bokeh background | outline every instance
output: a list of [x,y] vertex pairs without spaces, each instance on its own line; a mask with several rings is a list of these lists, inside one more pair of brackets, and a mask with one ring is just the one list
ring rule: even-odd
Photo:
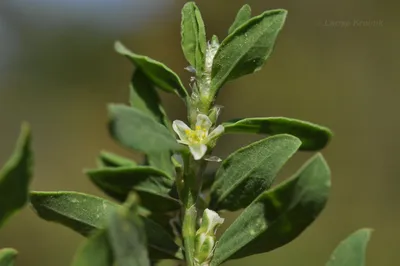
[[[397,1],[349,0],[324,1],[262,0],[198,0],[210,36],[216,33],[222,40],[239,7],[248,2],[252,6],[254,15],[271,8],[286,8],[289,12],[287,23],[278,40],[275,51],[262,71],[227,84],[221,93],[218,103],[224,106],[222,120],[238,117],[269,116],[287,116],[323,124],[333,129],[335,136],[329,147],[323,151],[331,167],[333,175],[333,187],[329,203],[319,219],[295,241],[276,251],[231,262],[225,265],[322,266],[337,243],[356,229],[366,226],[375,229],[368,253],[368,265],[395,266],[399,262],[400,216],[400,172],[398,151],[400,147],[399,102],[399,76],[400,48],[398,5]],[[127,102],[129,80],[132,70],[131,64],[113,51],[113,42],[118,39],[137,53],[148,55],[165,63],[178,73],[187,85],[189,76],[183,69],[187,65],[180,49],[180,10],[185,0],[0,0],[0,163],[5,162],[12,150],[22,121],[29,121],[33,129],[35,157],[35,179],[32,186],[36,190],[73,190],[101,195],[82,173],[82,169],[95,166],[95,157],[101,149],[105,149],[139,158],[139,154],[134,154],[122,149],[110,139],[106,130],[106,103],[111,102]],[[77,246],[84,238],[61,226],[43,221],[36,217],[28,207],[0,231],[0,247],[15,247],[20,253],[17,265],[68,266]],[[253,136],[236,135],[222,138],[216,153],[222,157],[257,138]],[[171,119],[184,118],[184,106],[174,96],[161,94]],[[297,169],[311,154],[304,153],[296,156],[281,173],[281,178],[285,178]]]

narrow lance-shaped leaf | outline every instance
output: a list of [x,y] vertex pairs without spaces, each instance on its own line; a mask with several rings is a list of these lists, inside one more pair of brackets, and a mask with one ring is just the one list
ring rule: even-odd
[[130,166],[134,167],[138,164],[134,161],[125,157],[109,152],[105,151],[104,151],[102,151],[98,157],[99,165],[101,167],[119,167]]
[[321,155],[317,154],[306,163],[295,176],[291,178],[273,189],[267,191],[262,194],[250,205],[245,210],[223,234],[220,239],[217,245],[211,266],[216,266],[229,259],[236,259],[273,250],[290,242],[300,235],[317,217],[323,209],[327,201],[330,188],[330,171],[325,161]]
[[[97,230],[105,229],[109,218],[117,209],[120,205],[101,198],[81,193],[73,192],[32,192],[30,197],[32,206],[37,214],[44,220],[59,223],[87,237]],[[173,239],[162,227],[150,219],[142,216],[148,241],[150,255],[152,259],[183,259],[182,252]],[[141,216],[149,214],[139,208],[138,212]],[[96,239],[93,244],[97,243],[100,239]],[[104,236],[97,236],[100,238]]]
[[16,250],[10,248],[6,248],[4,249],[0,249],[0,266],[14,266],[15,259],[18,253]]
[[273,135],[286,133],[296,136],[302,141],[302,145],[300,146],[300,150],[311,150],[309,151],[319,150],[325,147],[331,139],[333,134],[328,128],[312,123],[295,119],[282,117],[269,117],[265,118],[252,118],[238,119],[222,123],[225,129],[225,133],[249,133]]
[[109,266],[113,265],[113,253],[108,239],[107,230],[101,230],[97,232],[84,242],[84,244],[80,247],[75,256],[73,261],[72,266]]
[[216,180],[213,185],[211,191],[211,201],[210,205],[213,210],[219,210],[224,209],[234,211],[245,207],[249,204],[263,192],[271,186],[277,174],[282,167],[297,150],[301,143],[299,139],[293,136],[284,134],[270,137],[254,143],[246,147],[240,149],[231,155],[225,160],[222,163],[216,174]]
[[108,229],[108,234],[109,238],[115,258],[115,264],[119,266],[150,266],[150,261],[148,256],[146,238],[143,221],[141,219],[138,214],[137,209],[139,204],[137,195],[131,194],[125,206],[120,208],[112,215]]
[[235,30],[246,22],[251,18],[251,7],[247,4],[246,4],[239,10],[236,16],[235,20],[229,29],[228,34],[230,34]]
[[211,90],[215,96],[221,87],[228,81],[256,71],[260,70],[263,65],[273,50],[274,44],[278,34],[283,26],[287,12],[284,10],[279,9],[265,12],[258,16],[252,18],[232,32],[221,44],[213,60]]
[[176,210],[181,207],[180,202],[169,195],[173,186],[173,180],[165,173],[155,168],[144,166],[137,166],[139,167],[116,168],[112,168],[96,170],[91,170],[86,172],[94,184],[95,184],[107,194],[122,202],[126,199],[129,193],[133,190],[137,192],[141,198],[142,205],[149,210],[156,212],[163,212]]
[[203,69],[205,64],[206,44],[206,36],[204,23],[200,12],[198,8],[194,2],[189,2],[185,4],[182,10],[181,32],[182,42],[182,49],[185,56],[187,60],[197,71],[201,72]]
[[370,229],[361,229],[353,233],[348,238],[341,242],[338,246],[334,251],[329,261],[325,266],[365,266],[366,249],[369,241],[372,230]]
[[111,135],[121,144],[129,148],[141,151],[145,153],[154,153],[171,150],[180,150],[182,147],[168,129],[154,120],[154,119],[135,108],[122,105],[112,104],[109,107],[110,122],[109,127]]
[[146,56],[138,55],[132,52],[128,49],[120,42],[115,42],[115,50],[122,55],[126,56],[136,67],[141,69],[143,72],[156,86],[165,91],[174,93],[185,99],[188,95],[186,90],[178,76],[178,75],[169,68],[163,64]]
[[[130,88],[130,105],[135,108],[152,117],[158,122],[162,124],[166,127],[172,132],[171,123],[168,119],[164,109],[161,104],[161,101],[155,88],[151,82],[146,76],[141,69],[137,69],[134,74],[132,80]],[[168,150],[160,151],[147,154],[150,165],[155,167],[161,170],[165,171],[172,176],[174,172],[173,165],[170,158],[172,153]]]
[[31,141],[31,135],[30,130],[27,124],[23,124],[17,144],[13,154],[0,171],[0,227],[4,224],[7,219],[14,213],[25,206],[28,200],[28,191],[32,176],[32,167],[33,155],[30,147]]

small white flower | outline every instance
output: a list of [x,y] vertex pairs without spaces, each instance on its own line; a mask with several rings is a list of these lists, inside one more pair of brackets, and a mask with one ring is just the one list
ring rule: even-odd
[[183,121],[177,120],[173,121],[173,128],[175,132],[176,132],[180,139],[178,142],[189,146],[189,148],[195,160],[201,159],[205,154],[207,150],[207,145],[209,142],[214,140],[221,135],[224,131],[224,126],[220,125],[214,129],[210,134],[209,131],[212,125],[211,120],[206,115],[202,114],[198,114],[195,129],[192,129],[186,125]]

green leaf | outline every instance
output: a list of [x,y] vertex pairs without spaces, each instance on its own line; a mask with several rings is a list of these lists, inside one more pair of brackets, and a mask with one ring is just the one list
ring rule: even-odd
[[110,122],[109,129],[113,138],[126,147],[144,152],[150,154],[172,150],[180,150],[182,147],[168,129],[154,120],[154,119],[135,108],[122,105],[112,104],[109,107]]
[[137,69],[132,77],[132,81],[130,87],[130,106],[134,107],[152,117],[158,122],[167,126],[171,124],[168,119],[164,109],[163,109],[160,98],[154,86],[141,69]]
[[273,250],[290,242],[300,235],[316,218],[323,209],[327,201],[330,188],[330,169],[321,155],[317,154],[306,163],[293,177],[274,188],[261,194],[253,203],[246,208],[243,212],[223,234],[220,239],[217,245],[211,266],[216,266],[229,259],[236,259]]
[[225,133],[251,133],[273,135],[286,133],[297,137],[302,141],[302,145],[300,146],[300,150],[311,150],[309,151],[319,150],[325,147],[331,139],[333,134],[328,128],[308,122],[290,118],[280,117],[269,117],[265,118],[252,118],[238,119],[222,123],[225,129]]
[[[158,122],[162,124],[166,127],[172,132],[171,123],[168,119],[164,109],[161,104],[161,101],[156,90],[151,82],[145,75],[141,69],[137,69],[134,74],[132,79],[130,91],[130,105],[135,108],[152,117]],[[150,165],[167,172],[168,174],[173,175],[174,171],[173,165],[170,158],[171,156],[171,152],[167,150],[167,151],[153,153],[151,154],[147,154]]]
[[232,32],[238,28],[246,22],[251,19],[251,7],[247,4],[246,4],[239,10],[236,16],[235,20],[229,29],[228,34],[232,34]]
[[176,94],[185,99],[188,95],[186,90],[178,76],[169,68],[163,64],[146,56],[138,55],[134,53],[129,50],[120,42],[115,42],[115,50],[122,55],[127,57],[136,67],[141,69],[146,76],[159,88],[167,92],[171,92]]
[[154,167],[168,174],[168,176],[172,178],[175,174],[175,168],[172,162],[171,157],[171,153],[168,151],[164,151],[166,152],[162,152],[151,154],[147,154],[147,158],[149,165]]
[[[59,223],[85,236],[91,235],[94,231],[106,228],[107,222],[109,218],[117,209],[120,205],[101,198],[81,193],[73,192],[32,192],[30,197],[32,205],[36,213],[44,220]],[[182,259],[183,257],[180,249],[175,243],[171,236],[159,225],[155,222],[148,218],[143,217],[150,250],[151,258],[158,259]],[[139,208],[139,214],[144,216],[144,214]]]
[[213,185],[211,191],[211,200],[210,205],[212,210],[220,210],[224,209],[234,211],[247,206],[263,192],[271,186],[277,174],[282,167],[297,150],[301,144],[300,140],[294,136],[282,134],[267,138],[240,149],[231,155],[225,160],[222,163],[216,174],[216,180]]
[[253,17],[230,34],[221,44],[214,58],[213,62],[212,73],[211,91],[215,96],[220,89],[226,82],[254,72],[260,70],[263,65],[273,50],[274,44],[278,34],[283,26],[287,12],[284,10],[279,9],[265,12],[259,16]]
[[109,239],[115,256],[115,264],[119,266],[150,266],[150,263],[147,250],[146,237],[143,222],[139,216],[137,211],[139,204],[138,199],[136,195],[130,195],[127,202],[124,207],[119,208],[115,214],[111,216],[108,232]]
[[185,4],[182,10],[181,33],[182,41],[181,43],[183,52],[187,60],[196,70],[201,72],[204,68],[205,64],[206,44],[206,36],[204,23],[200,12],[198,8],[194,2],[189,2]]
[[139,166],[134,168],[130,167],[116,168],[110,168],[86,171],[87,174],[93,182],[95,184],[106,193],[118,200],[123,202],[132,190],[136,191],[139,195],[141,197],[142,205],[150,211],[159,212],[163,212],[176,210],[181,207],[180,202],[169,195],[173,186],[173,181],[166,173],[154,168],[146,166]]
[[365,266],[366,249],[371,235],[372,229],[366,229],[361,229],[352,234],[346,239],[340,243],[331,256],[329,261],[326,266]]
[[132,167],[137,165],[138,164],[134,161],[125,157],[109,152],[105,151],[104,151],[102,151],[98,157],[99,163],[101,167],[117,167],[132,166]]
[[27,124],[23,124],[22,126],[20,135],[13,153],[11,157],[0,171],[0,227],[2,227],[8,218],[17,211],[25,206],[28,200],[28,192],[33,172],[32,167],[33,155],[30,147],[31,143],[31,132]]
[[74,192],[32,192],[30,195],[31,204],[38,216],[45,220],[53,222],[59,223],[85,236],[87,236],[92,233],[94,229],[103,228],[106,226],[107,219],[115,210],[118,205],[104,199],[82,193]]
[[0,249],[0,266],[14,266],[15,259],[18,253],[16,250],[10,248],[6,248],[4,249]]
[[149,254],[150,252],[150,258],[155,259],[178,259],[183,260],[183,252],[180,247],[176,244],[170,234],[166,232],[166,230],[160,225],[154,221],[148,218],[141,217],[144,223],[144,225],[148,242],[148,246],[150,247]]
[[73,261],[72,266],[113,266],[113,253],[108,239],[107,230],[100,230],[93,235],[88,239],[85,242],[79,249],[75,256]]

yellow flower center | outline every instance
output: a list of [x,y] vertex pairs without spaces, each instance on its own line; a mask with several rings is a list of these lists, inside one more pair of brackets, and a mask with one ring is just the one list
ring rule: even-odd
[[202,126],[197,126],[196,125],[195,130],[188,129],[184,131],[187,137],[189,142],[194,144],[198,144],[202,142],[207,136],[207,132],[208,133],[206,129],[201,127]]

